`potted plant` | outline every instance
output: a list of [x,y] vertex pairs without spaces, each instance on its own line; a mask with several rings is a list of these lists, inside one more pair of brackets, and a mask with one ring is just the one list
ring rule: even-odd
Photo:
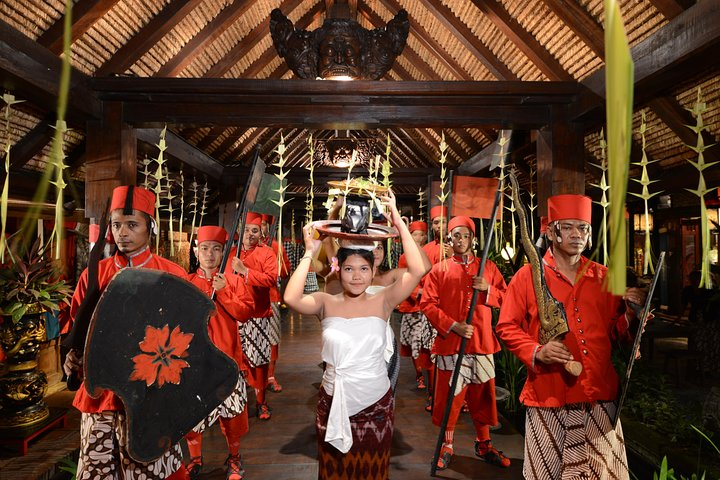
[[37,355],[46,336],[44,317],[45,312],[59,309],[60,303],[69,303],[71,289],[59,276],[60,262],[53,259],[38,239],[29,247],[18,241],[7,252],[9,260],[0,270],[0,357],[0,395],[0,428],[14,428],[30,426],[46,419],[49,415],[49,410],[43,399],[47,386],[46,374],[38,369]]

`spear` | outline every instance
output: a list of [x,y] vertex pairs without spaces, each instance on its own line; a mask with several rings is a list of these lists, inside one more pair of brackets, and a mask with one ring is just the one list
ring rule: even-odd
[[[461,366],[467,344],[467,338],[463,337],[460,343],[457,359],[454,368],[447,400],[434,453],[430,475],[434,477],[437,469],[437,464],[447,428],[450,412],[455,395],[455,390],[459,376]],[[481,278],[483,277],[494,229],[488,227],[483,249],[483,255],[480,264],[477,276]],[[490,220],[492,226],[496,220],[504,188],[504,180],[500,178],[494,201],[493,208]],[[466,319],[466,324],[471,324],[477,304],[479,294],[479,290],[473,288],[473,294],[469,310]]]

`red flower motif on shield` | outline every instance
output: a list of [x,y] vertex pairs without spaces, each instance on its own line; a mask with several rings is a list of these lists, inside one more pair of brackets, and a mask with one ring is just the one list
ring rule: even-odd
[[177,325],[170,333],[167,323],[163,328],[159,329],[146,325],[145,337],[143,341],[139,343],[141,353],[132,358],[136,366],[129,379],[131,380],[145,381],[148,387],[157,381],[158,388],[167,383],[179,384],[182,370],[190,365],[183,358],[188,356],[187,350],[194,335],[183,333]]

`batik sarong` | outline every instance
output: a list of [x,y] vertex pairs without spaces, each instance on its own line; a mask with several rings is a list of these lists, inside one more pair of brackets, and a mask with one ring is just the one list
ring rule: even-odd
[[137,462],[131,458],[127,451],[126,418],[124,412],[114,411],[104,411],[96,413],[82,413],[80,429],[80,450],[77,471],[77,480],[114,479],[122,478],[126,480],[158,480],[166,478],[183,467],[182,462],[182,452],[179,444],[175,444],[164,454],[156,460],[146,463]]
[[308,294],[313,293],[319,291],[319,287],[316,272],[308,272],[304,288],[304,294]]
[[383,480],[389,478],[389,467],[394,418],[394,397],[390,389],[379,401],[350,417],[353,440],[352,447],[345,455],[330,444],[324,441],[332,397],[321,388],[317,410],[316,425],[318,444],[318,455],[319,461],[318,480]]
[[527,407],[525,447],[523,473],[525,479],[552,480],[573,480],[577,479],[590,480],[610,479],[625,480],[629,479],[624,440],[620,420],[613,430],[611,419],[616,410],[615,402],[600,402],[596,404],[576,404],[553,408]]
[[253,367],[269,364],[271,355],[270,328],[270,320],[267,316],[260,318],[251,318],[239,327],[243,352],[244,352],[250,366]]
[[401,318],[400,335],[400,342],[403,347],[409,348],[412,359],[418,359],[422,349],[430,351],[436,335],[436,332],[423,313],[419,311],[418,312],[404,313]]
[[[494,359],[493,355],[473,354],[465,354],[460,367],[459,376],[456,385],[454,395],[458,395],[463,388],[469,384],[483,384],[495,378]],[[437,369],[450,371],[454,370],[458,354],[445,356],[438,355],[436,358]]]
[[246,382],[241,372],[237,383],[233,392],[204,419],[193,429],[194,432],[201,433],[214,424],[220,418],[233,418],[241,414],[245,409],[247,402],[247,391]]
[[279,302],[271,302],[272,315],[269,319],[269,329],[268,333],[269,339],[271,345],[279,345],[281,337],[281,314],[279,306]]

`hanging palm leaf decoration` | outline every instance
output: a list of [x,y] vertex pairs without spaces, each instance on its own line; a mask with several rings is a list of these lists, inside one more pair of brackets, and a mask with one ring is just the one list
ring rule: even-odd
[[290,170],[286,171],[283,170],[285,163],[284,155],[286,150],[286,147],[284,141],[284,136],[281,134],[280,142],[275,151],[278,156],[278,161],[272,165],[277,166],[280,172],[275,174],[275,176],[279,181],[279,187],[274,191],[278,193],[279,199],[273,201],[279,208],[279,213],[277,223],[277,235],[278,253],[277,257],[278,277],[282,276],[282,268],[283,262],[282,247],[283,243],[282,238],[282,222],[284,205],[291,200],[285,200],[285,192],[288,186],[288,184],[283,185],[286,177]]
[[[441,210],[442,212],[446,200],[449,194],[445,189],[447,182],[447,172],[446,168],[447,156],[447,144],[445,141],[444,130],[441,136],[441,141],[439,146],[440,154],[440,158],[439,162],[441,167],[440,178],[440,194],[436,196],[440,202]],[[440,253],[440,261],[445,260],[444,237],[441,233],[439,241]],[[443,232],[444,225],[441,225],[440,232]]]
[[23,101],[21,100],[16,100],[14,96],[6,92],[2,98],[6,106],[4,112],[4,118],[5,122],[4,129],[4,147],[3,149],[5,157],[5,175],[0,206],[0,264],[5,262],[4,254],[7,247],[5,235],[7,223],[7,213],[9,198],[10,159],[11,148],[10,137],[10,121],[12,117],[12,106]]
[[685,189],[699,197],[700,201],[700,221],[702,248],[701,271],[701,277],[699,288],[705,288],[709,289],[713,288],[712,279],[710,268],[710,228],[704,196],[715,188],[707,188],[703,172],[702,171],[720,162],[705,162],[703,152],[715,144],[705,145],[702,133],[709,129],[704,124],[703,115],[708,109],[707,105],[702,99],[701,88],[697,89],[697,99],[692,109],[687,109],[696,119],[696,126],[687,126],[697,134],[697,141],[695,146],[689,145],[687,146],[698,154],[697,161],[688,160],[699,172],[698,189]]
[[646,139],[645,135],[647,128],[645,113],[643,110],[642,115],[642,120],[639,132],[642,140],[642,158],[640,162],[633,163],[642,167],[641,179],[631,178],[642,185],[642,190],[640,194],[630,192],[644,201],[644,217],[646,220],[644,223],[644,234],[645,238],[643,256],[643,275],[654,274],[655,272],[653,261],[653,256],[651,246],[651,235],[649,222],[647,220],[650,214],[649,210],[648,201],[654,196],[662,192],[649,193],[649,184],[656,182],[650,180],[647,167],[652,162],[648,161],[646,150]]
[[[164,157],[164,152],[167,148],[166,143],[166,134],[167,126],[165,126],[160,133],[159,143],[156,145],[159,150],[158,156],[155,161],[157,165],[153,178],[155,181],[154,191],[156,200],[155,203],[155,220],[159,229],[160,227],[160,215],[163,179],[165,169],[164,165],[166,161]],[[155,245],[156,254],[159,254],[159,240]]]

